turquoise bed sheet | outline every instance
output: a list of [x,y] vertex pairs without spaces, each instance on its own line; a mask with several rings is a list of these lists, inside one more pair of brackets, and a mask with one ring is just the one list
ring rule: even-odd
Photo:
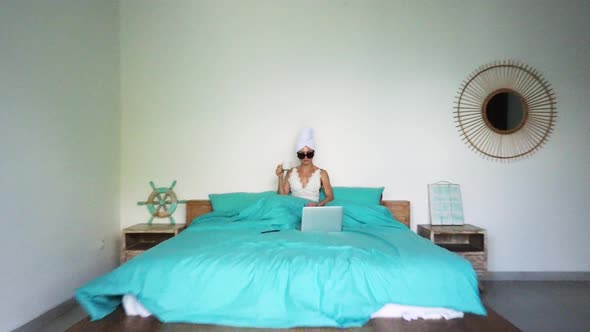
[[[301,219],[301,211],[306,201],[288,196],[272,196],[264,199],[239,213],[213,212],[197,218],[185,231],[138,256],[112,271],[93,280],[76,290],[76,298],[93,320],[98,320],[112,312],[121,302],[121,295],[132,294],[161,322],[193,322],[246,327],[273,328],[312,326],[354,327],[365,324],[372,314],[388,303],[445,308],[481,315],[487,315],[479,297],[476,274],[468,261],[431,243],[392,218],[387,209],[379,206],[370,207],[344,204],[343,233],[303,233],[297,230]],[[280,232],[260,233],[276,229]]]

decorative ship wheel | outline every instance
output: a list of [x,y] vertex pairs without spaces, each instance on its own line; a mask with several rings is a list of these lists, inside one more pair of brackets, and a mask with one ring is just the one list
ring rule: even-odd
[[152,223],[154,217],[161,218],[169,218],[171,224],[175,224],[175,220],[172,216],[176,209],[178,204],[186,203],[186,200],[178,200],[176,195],[173,190],[177,180],[174,180],[170,187],[161,187],[157,188],[151,180],[150,185],[153,190],[146,201],[136,203],[139,205],[146,205],[151,215],[148,224]]

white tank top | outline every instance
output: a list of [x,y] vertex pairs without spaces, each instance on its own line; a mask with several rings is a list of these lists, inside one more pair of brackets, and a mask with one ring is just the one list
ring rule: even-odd
[[288,182],[289,180],[290,189],[292,193],[292,196],[298,197],[310,200],[315,202],[319,201],[320,190],[321,186],[321,180],[320,175],[321,169],[317,169],[310,177],[305,187],[304,188],[302,184],[298,172],[297,168],[293,168],[290,176]]

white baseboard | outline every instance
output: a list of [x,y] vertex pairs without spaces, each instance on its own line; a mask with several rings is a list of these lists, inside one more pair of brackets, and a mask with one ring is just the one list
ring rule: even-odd
[[566,271],[556,272],[542,272],[510,271],[504,271],[500,272],[488,271],[486,275],[481,277],[482,280],[487,281],[590,281],[590,272],[570,272]]

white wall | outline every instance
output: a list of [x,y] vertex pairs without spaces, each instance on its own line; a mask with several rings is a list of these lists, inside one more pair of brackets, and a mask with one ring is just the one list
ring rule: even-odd
[[[119,231],[119,159],[120,129],[118,63],[118,5],[116,1],[55,1],[3,0],[0,5],[0,166],[2,239],[0,246],[2,269],[0,276],[0,331],[12,330],[72,297],[75,288],[94,277],[111,269],[118,261],[117,246]],[[100,250],[101,240],[105,240],[104,249]]]
[[[148,197],[150,179],[162,187],[177,179],[176,191],[181,199],[206,198],[208,193],[275,189],[274,166],[283,160],[294,157],[295,134],[303,125],[312,125],[317,131],[317,164],[327,169],[334,185],[386,186],[385,199],[406,199],[412,202],[412,224],[428,223],[427,184],[443,179],[461,184],[467,221],[488,230],[490,271],[590,271],[590,242],[586,241],[590,228],[590,144],[590,125],[588,109],[590,102],[588,1],[359,1],[314,1],[235,0],[195,1],[121,1],[121,67],[122,155],[121,227],[148,220],[147,210],[135,204]],[[559,115],[557,125],[546,147],[527,159],[506,164],[484,159],[467,148],[458,135],[452,115],[454,98],[463,79],[479,66],[500,59],[518,59],[539,69],[557,91]],[[175,218],[184,220],[182,206]]]

